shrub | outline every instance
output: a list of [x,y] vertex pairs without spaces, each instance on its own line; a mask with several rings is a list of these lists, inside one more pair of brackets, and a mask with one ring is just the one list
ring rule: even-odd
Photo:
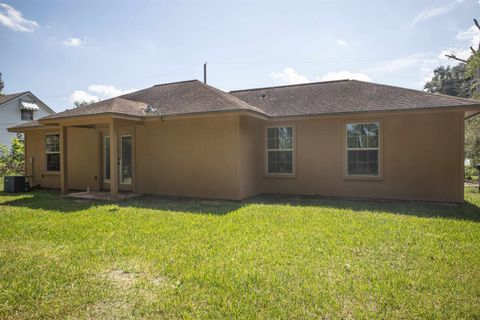
[[0,145],[0,177],[11,175],[25,175],[24,152],[24,143],[18,138],[13,138],[9,149],[6,145]]

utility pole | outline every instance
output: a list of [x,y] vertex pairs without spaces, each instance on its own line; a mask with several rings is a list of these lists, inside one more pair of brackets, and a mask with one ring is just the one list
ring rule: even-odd
[[0,95],[4,94],[3,93],[4,85],[4,83],[2,79],[2,73],[0,73]]
[[206,85],[207,81],[207,62],[205,62],[204,65],[204,82]]

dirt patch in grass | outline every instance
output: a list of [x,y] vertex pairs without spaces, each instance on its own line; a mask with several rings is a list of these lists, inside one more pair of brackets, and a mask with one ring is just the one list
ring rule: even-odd
[[87,312],[88,316],[85,318],[90,319],[113,319],[126,318],[131,315],[131,311],[132,305],[127,301],[100,301],[88,307]]
[[138,274],[136,273],[132,273],[119,269],[115,270],[113,270],[108,273],[107,272],[107,277],[110,281],[123,288],[128,288],[132,287],[135,283],[138,276]]
[[106,280],[108,284],[113,285],[116,290],[111,291],[109,295],[102,300],[94,303],[89,306],[87,312],[87,319],[123,319],[136,318],[135,314],[137,306],[147,306],[156,302],[159,298],[159,288],[170,288],[174,287],[168,277],[161,275],[152,275],[149,273],[138,270],[134,271],[129,271],[119,268],[115,268],[104,272],[100,275],[102,279]]
[[129,289],[135,286],[136,283],[140,282],[143,284],[149,284],[155,287],[175,287],[176,285],[171,283],[170,279],[168,277],[161,275],[151,275],[145,272],[132,272],[126,271],[122,269],[113,269],[105,274],[105,278],[109,280],[110,282],[123,289]]

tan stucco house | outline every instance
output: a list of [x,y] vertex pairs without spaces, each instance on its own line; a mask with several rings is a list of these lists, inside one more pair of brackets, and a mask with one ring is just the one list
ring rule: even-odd
[[48,188],[59,188],[64,194],[70,190],[109,190],[114,197],[120,191],[151,194],[240,200],[261,193],[299,194],[343,197],[463,202],[464,119],[480,112],[480,104],[475,101],[378,84],[346,80],[224,92],[196,80],[158,85],[105,101],[47,116],[36,121],[9,128],[15,132],[24,132],[26,140],[26,171],[33,185]]

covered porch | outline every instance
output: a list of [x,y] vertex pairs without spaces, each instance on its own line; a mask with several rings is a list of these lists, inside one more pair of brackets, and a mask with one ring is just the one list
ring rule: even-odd
[[116,199],[135,194],[135,126],[142,123],[141,119],[130,117],[103,115],[105,116],[42,120],[42,124],[56,127],[58,131],[59,149],[59,178],[61,194],[86,199]]

